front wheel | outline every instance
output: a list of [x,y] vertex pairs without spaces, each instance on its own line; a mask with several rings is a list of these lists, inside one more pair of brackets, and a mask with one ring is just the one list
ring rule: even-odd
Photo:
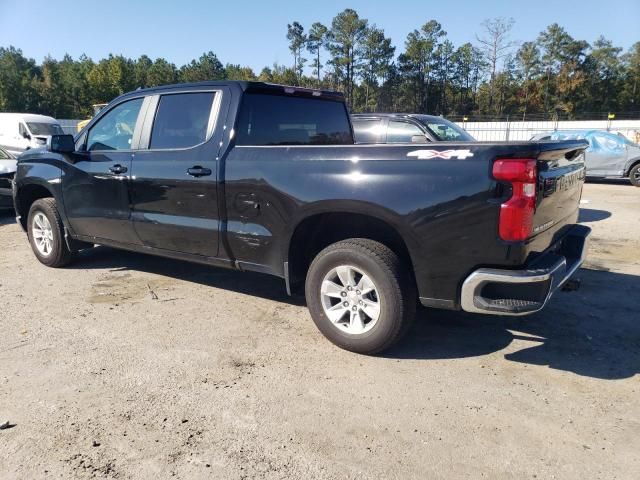
[[640,163],[638,163],[631,169],[629,175],[629,179],[633,186],[640,187]]
[[383,244],[367,239],[356,238],[338,242],[322,250],[314,259],[307,274],[305,289],[307,304],[314,322],[321,332],[332,342],[343,349],[364,354],[375,354],[388,348],[398,341],[409,328],[415,315],[416,298],[413,281],[398,256]]
[[40,262],[51,267],[61,267],[67,264],[72,258],[72,254],[67,245],[64,238],[64,227],[56,206],[56,201],[52,198],[43,198],[35,201],[30,208],[28,218],[28,236],[33,252]]

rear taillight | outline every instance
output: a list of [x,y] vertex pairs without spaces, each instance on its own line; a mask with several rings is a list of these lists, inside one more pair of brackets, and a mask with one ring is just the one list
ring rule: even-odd
[[536,159],[503,159],[494,161],[493,168],[493,177],[499,181],[508,182],[512,185],[512,195],[501,207],[499,223],[499,232],[500,238],[506,241],[523,241],[530,237],[533,231],[533,219],[536,203],[536,188],[537,174]]

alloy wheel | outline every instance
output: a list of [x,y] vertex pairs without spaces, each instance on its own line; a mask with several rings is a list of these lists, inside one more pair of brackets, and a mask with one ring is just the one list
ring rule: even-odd
[[41,255],[48,256],[53,252],[53,230],[47,217],[42,212],[38,212],[33,216],[32,227],[32,234],[36,248]]
[[328,272],[321,285],[321,297],[324,313],[335,326],[345,333],[357,335],[365,333],[372,329],[380,317],[381,305],[377,287],[370,276],[357,267],[349,265],[341,265]]

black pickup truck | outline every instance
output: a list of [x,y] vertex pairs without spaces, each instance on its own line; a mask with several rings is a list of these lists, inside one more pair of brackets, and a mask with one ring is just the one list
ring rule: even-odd
[[288,293],[304,292],[311,317],[325,336],[344,349],[371,354],[389,347],[409,328],[418,300],[425,306],[489,314],[520,315],[539,311],[583,261],[589,229],[576,224],[585,171],[582,141],[503,143],[440,142],[427,145],[355,145],[348,113],[341,93],[264,84],[228,81],[177,85],[131,92],[112,101],[76,136],[53,136],[48,149],[32,150],[20,156],[12,190],[18,221],[26,231],[34,253],[41,263],[55,268],[65,265],[78,250],[98,244],[223,267],[266,273],[284,279]]

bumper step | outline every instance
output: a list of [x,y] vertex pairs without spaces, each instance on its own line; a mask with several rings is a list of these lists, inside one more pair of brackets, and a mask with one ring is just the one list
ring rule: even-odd
[[541,310],[549,300],[555,291],[562,287],[582,264],[586,256],[588,240],[591,229],[582,225],[575,225],[558,245],[551,248],[540,256],[523,270],[510,270],[487,268],[481,268],[471,273],[463,283],[461,295],[461,305],[464,311],[475,313],[507,315],[525,315]]

